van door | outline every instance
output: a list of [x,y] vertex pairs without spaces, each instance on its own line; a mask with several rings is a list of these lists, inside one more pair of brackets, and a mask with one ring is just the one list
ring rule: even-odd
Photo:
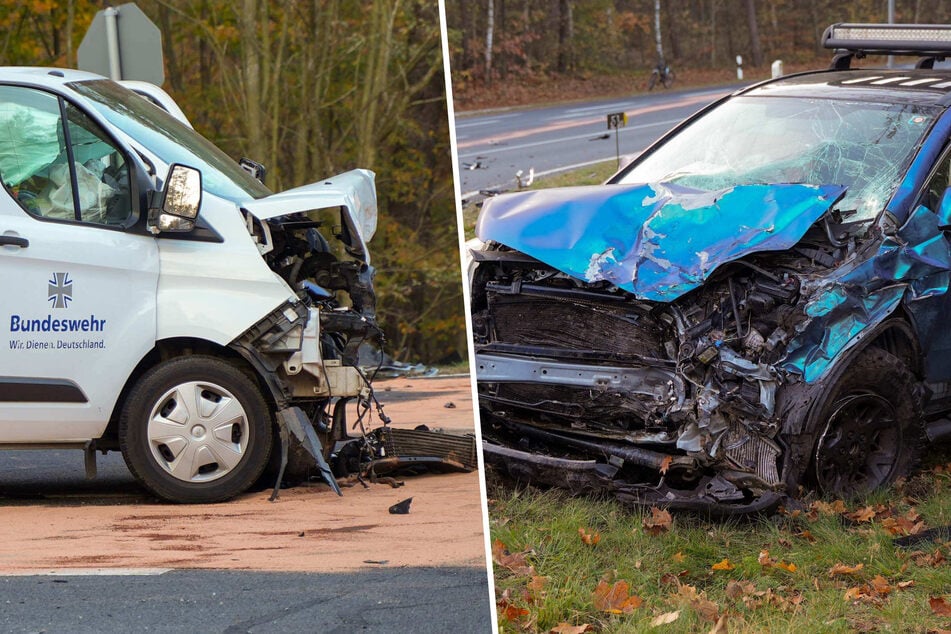
[[133,177],[134,163],[105,130],[74,105],[54,94],[21,86],[0,86],[0,225],[0,395],[0,443],[77,442],[99,437],[104,431],[123,385],[138,362],[154,345],[156,326],[155,300],[159,268],[156,238],[125,231],[139,218]]

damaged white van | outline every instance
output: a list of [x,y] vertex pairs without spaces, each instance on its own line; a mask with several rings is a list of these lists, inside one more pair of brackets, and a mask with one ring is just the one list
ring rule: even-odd
[[276,440],[296,436],[332,486],[337,488],[326,462],[334,442],[346,437],[343,406],[349,398],[369,395],[369,383],[356,365],[356,346],[379,335],[367,245],[376,228],[376,196],[372,171],[358,170],[274,195],[252,173],[263,179],[261,166],[243,159],[241,165],[174,117],[116,83],[88,73],[60,69],[0,68],[0,280],[2,348],[0,355],[0,448],[76,448],[85,450],[87,473],[95,474],[95,451],[120,450],[132,473],[152,492],[169,501],[191,503],[220,502],[245,490],[263,474]]

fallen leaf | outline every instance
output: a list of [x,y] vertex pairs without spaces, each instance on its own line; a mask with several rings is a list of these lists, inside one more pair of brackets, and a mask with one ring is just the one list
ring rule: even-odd
[[807,540],[811,543],[815,543],[816,539],[808,529],[805,529],[800,532],[796,534],[796,536]]
[[891,592],[892,588],[886,579],[880,575],[876,575],[869,583],[872,590],[877,594],[881,596],[885,596]]
[[725,591],[728,597],[729,598],[734,600],[752,594],[755,590],[754,584],[748,581],[742,581],[730,580],[727,584]]
[[595,631],[594,626],[590,624],[576,625],[578,626],[562,622],[550,630],[549,629],[549,634],[583,634]]
[[904,589],[912,587],[916,584],[914,580],[906,580],[908,581],[903,581],[899,582],[896,584],[899,589]]
[[625,613],[630,613],[642,605],[642,599],[636,595],[629,595],[630,586],[626,581],[618,580],[612,585],[601,579],[593,594],[593,600],[595,608],[600,611],[616,614]]
[[651,507],[651,517],[643,519],[642,524],[645,532],[653,536],[656,536],[668,531],[672,525],[672,518],[670,514],[667,510]]
[[723,560],[711,566],[711,569],[717,571],[727,571],[732,570],[735,568],[726,557]]
[[858,523],[871,522],[876,516],[875,509],[870,505],[851,513],[845,513],[845,517],[850,520]]
[[830,578],[836,575],[853,575],[864,569],[864,563],[859,563],[854,566],[849,566],[842,563],[837,563],[829,569],[828,574]]
[[519,621],[523,617],[529,615],[530,611],[526,608],[517,605],[511,601],[511,594],[510,589],[506,589],[497,602],[498,612],[504,620],[511,621]]
[[682,604],[687,604],[697,599],[699,595],[695,586],[688,584],[679,584],[676,592],[672,594],[672,598]]
[[704,598],[700,598],[692,602],[691,606],[695,609],[702,620],[715,623],[719,620],[720,616],[719,606],[715,603]]
[[492,550],[493,561],[500,566],[507,569],[515,574],[520,576],[525,575],[530,576],[535,575],[535,571],[534,567],[527,563],[526,557],[534,552],[530,549],[516,553],[510,553],[504,543],[500,540],[496,539],[493,543]]
[[529,589],[534,592],[542,592],[545,586],[549,579],[547,576],[539,576],[537,575],[532,577],[531,581],[525,586]]
[[578,532],[580,536],[581,540],[584,544],[593,546],[598,544],[601,538],[600,533],[588,533],[586,528],[579,527]]
[[669,624],[675,621],[679,618],[680,614],[680,610],[676,610],[678,611],[669,612],[659,615],[653,619],[650,623],[650,627],[656,627],[662,625]]
[[862,599],[868,597],[867,586],[862,586],[860,587],[852,587],[847,589],[844,596],[845,600],[849,601],[853,601]]
[[933,613],[939,616],[951,617],[951,603],[948,603],[944,597],[929,597],[929,604]]
[[765,568],[776,567],[786,570],[790,572],[794,572],[797,570],[797,566],[793,563],[789,563],[782,560],[778,561],[770,557],[768,549],[762,549],[758,556],[758,563]]
[[667,455],[662,459],[659,471],[662,475],[667,473],[670,466],[672,462],[673,458],[671,455]]
[[670,557],[672,560],[678,563],[682,563],[685,559],[685,556],[679,551]]
[[727,620],[727,616],[728,615],[724,614],[719,616],[714,626],[707,634],[728,634]]
[[886,531],[893,535],[900,536],[917,535],[927,528],[925,523],[913,507],[903,515],[894,517],[888,517],[882,520],[881,525]]

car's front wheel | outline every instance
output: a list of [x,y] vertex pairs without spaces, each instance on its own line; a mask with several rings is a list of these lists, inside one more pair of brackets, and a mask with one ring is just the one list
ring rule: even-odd
[[272,444],[271,415],[258,386],[238,368],[224,360],[215,357],[196,355],[172,359],[153,368],[141,377],[127,397],[120,417],[119,436],[121,450],[130,471],[153,493],[169,501],[184,503],[210,503],[226,500],[246,490],[259,476],[267,463]]
[[914,469],[920,455],[924,430],[920,402],[915,389],[915,377],[901,360],[881,349],[870,348],[859,355],[831,390],[818,419],[818,435],[812,456],[810,478],[821,492],[840,498],[858,497],[885,486]]

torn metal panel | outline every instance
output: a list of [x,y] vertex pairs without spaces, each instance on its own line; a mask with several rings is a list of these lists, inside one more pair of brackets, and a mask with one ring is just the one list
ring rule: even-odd
[[744,185],[715,192],[702,191],[671,184],[656,184],[554,189],[505,195],[486,201],[476,229],[479,239],[505,244],[586,282],[606,281],[649,301],[671,301],[700,286],[718,266],[754,252],[788,249],[846,192],[844,187],[795,184],[775,185]]
[[902,301],[912,302],[947,293],[951,276],[951,244],[938,225],[938,217],[932,210],[920,205],[895,234],[884,238],[876,255],[818,291],[804,307],[805,313],[812,319],[791,343],[783,367],[788,371],[801,374],[807,382],[816,381],[824,375],[839,354],[849,346],[863,330],[882,321],[896,309]]

